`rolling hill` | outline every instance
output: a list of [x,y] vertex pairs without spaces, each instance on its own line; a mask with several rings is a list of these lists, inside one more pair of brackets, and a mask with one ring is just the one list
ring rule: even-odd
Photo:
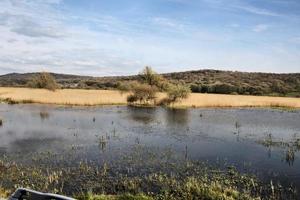
[[[171,73],[162,74],[165,78],[174,83],[188,84],[191,88],[192,92],[210,93],[233,94],[258,95],[283,96],[289,96],[300,97],[300,73],[281,74],[271,73],[242,72],[232,71],[210,70],[197,70],[195,71],[191,71]],[[131,76],[122,76],[100,77],[84,76],[52,73],[58,83],[64,88],[104,89],[116,89],[122,82],[129,81],[133,81],[139,79],[139,75]],[[38,73],[26,73],[22,74],[18,73],[12,73],[0,76],[0,86],[5,87],[25,87],[27,82]]]

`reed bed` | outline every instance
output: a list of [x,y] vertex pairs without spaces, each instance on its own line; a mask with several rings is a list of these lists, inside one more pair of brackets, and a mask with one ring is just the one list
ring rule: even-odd
[[[73,89],[65,89],[57,90],[54,92],[43,89],[17,88],[6,87],[0,87],[0,100],[15,103],[38,103],[47,104],[70,105],[86,106],[105,105],[126,105],[127,93],[121,93],[115,90],[95,90]],[[209,94],[201,94],[191,93],[188,98],[172,105],[175,107],[281,107],[300,108],[300,98],[277,97],[255,96],[233,95]],[[157,96],[157,103],[167,95],[163,93],[159,93]]]

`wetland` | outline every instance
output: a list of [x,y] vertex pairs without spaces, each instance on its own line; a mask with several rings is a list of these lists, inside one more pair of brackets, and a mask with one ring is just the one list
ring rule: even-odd
[[111,195],[134,194],[142,194],[155,199],[283,199],[299,199],[300,177],[300,110],[289,111],[259,108],[230,108],[226,109],[214,108],[181,109],[161,108],[139,108],[127,106],[73,107],[42,105],[14,105],[0,104],[0,113],[2,124],[0,131],[0,188],[4,191],[12,191],[18,187],[26,187],[42,191],[59,193],[81,198],[89,194],[104,194]]

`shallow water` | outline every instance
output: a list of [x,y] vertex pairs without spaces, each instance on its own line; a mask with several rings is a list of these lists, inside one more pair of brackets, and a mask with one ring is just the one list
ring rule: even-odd
[[[145,147],[148,151],[169,153],[173,159],[179,162],[183,160],[204,161],[212,165],[223,167],[233,165],[239,170],[253,173],[266,182],[274,181],[286,185],[293,184],[300,189],[300,159],[299,146],[293,146],[300,138],[300,111],[289,112],[269,109],[198,109],[176,110],[160,108],[105,107],[91,108],[75,107],[77,108],[40,105],[12,105],[0,104],[0,115],[4,122],[0,130],[0,156],[29,166],[37,164],[54,165],[60,167],[73,166],[83,161],[99,165],[105,162],[109,163],[119,159],[121,155],[126,155],[132,153],[133,146],[138,145]],[[270,138],[274,141],[281,141],[286,145],[263,145],[262,141]],[[48,160],[37,162],[33,159],[44,152],[48,153]],[[293,149],[293,158],[287,158],[288,149]],[[149,153],[142,158],[148,160]]]

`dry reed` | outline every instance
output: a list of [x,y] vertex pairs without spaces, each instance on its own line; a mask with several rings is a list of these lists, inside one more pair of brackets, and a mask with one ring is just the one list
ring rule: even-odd
[[[94,90],[72,89],[66,89],[58,90],[54,92],[42,89],[18,88],[0,87],[0,99],[8,99],[13,102],[17,102],[26,103],[26,102],[35,103],[56,104],[63,105],[78,105],[82,106],[105,105],[126,105],[127,93],[122,94],[118,91],[110,90]],[[193,93],[186,99],[174,104],[175,107],[283,107],[300,108],[300,98],[275,97],[255,96],[233,95],[207,94],[197,94]],[[157,96],[157,101],[161,101],[167,94],[160,93]]]

